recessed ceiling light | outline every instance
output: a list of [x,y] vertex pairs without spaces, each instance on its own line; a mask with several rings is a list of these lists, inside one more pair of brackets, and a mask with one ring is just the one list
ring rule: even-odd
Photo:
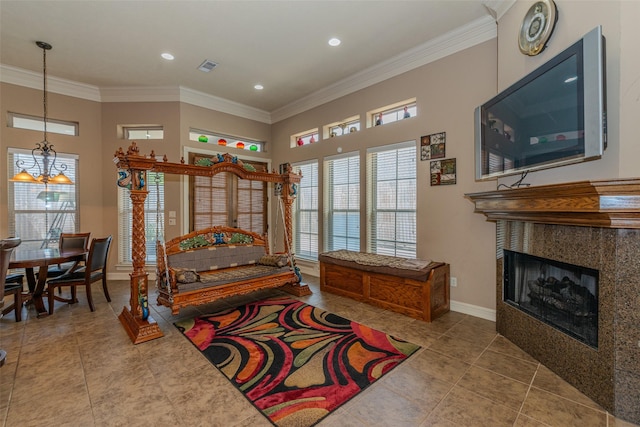
[[259,90],[263,90],[264,88],[264,86],[260,84],[256,84],[255,86],[254,84],[254,89]]
[[168,60],[174,60],[174,56],[172,54],[168,53],[162,53],[161,56],[163,59]]
[[339,45],[341,44],[341,40],[337,38],[331,38],[328,42],[329,45],[334,47]]

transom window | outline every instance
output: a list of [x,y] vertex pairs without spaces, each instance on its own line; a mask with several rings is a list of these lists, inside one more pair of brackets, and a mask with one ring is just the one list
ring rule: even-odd
[[358,116],[343,120],[342,122],[337,123],[333,123],[325,127],[325,136],[329,138],[333,137],[340,136],[350,133],[356,132],[360,130],[360,120],[359,116]]
[[319,141],[318,128],[292,135],[290,145],[291,147],[302,146],[312,144]]
[[256,152],[260,152],[264,151],[264,142],[250,139],[244,139],[227,135],[217,134],[212,132],[195,129],[190,129],[189,136],[189,140],[209,144],[213,144],[225,147],[229,147]]
[[[44,121],[43,117],[33,116],[24,114],[9,112],[7,126],[12,128],[39,131],[44,131]],[[51,133],[78,136],[79,132],[79,123],[58,120],[47,118],[47,132]]]
[[414,97],[413,99],[400,102],[372,111],[368,113],[368,126],[373,127],[387,124],[413,117],[416,117],[417,113],[416,99]]
[[123,126],[123,135],[124,139],[129,140],[135,140],[164,139],[164,131],[162,126],[158,125],[159,126]]

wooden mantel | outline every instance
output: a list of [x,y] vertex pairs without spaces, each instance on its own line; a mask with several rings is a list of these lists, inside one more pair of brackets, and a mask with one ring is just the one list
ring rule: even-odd
[[553,224],[612,228],[621,228],[640,229],[640,178],[621,179],[587,181],[519,188],[466,194],[469,199],[475,203],[475,212],[486,214],[487,220],[501,220],[524,221]]

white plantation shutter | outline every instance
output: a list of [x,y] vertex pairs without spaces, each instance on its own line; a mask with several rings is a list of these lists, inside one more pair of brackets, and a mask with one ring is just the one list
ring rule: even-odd
[[333,156],[325,160],[325,178],[326,197],[324,221],[324,229],[326,234],[325,243],[325,249],[329,251],[341,249],[360,251],[360,161],[358,152],[339,156]]
[[368,209],[369,225],[367,231],[367,251],[373,253],[411,258],[416,258],[416,201],[417,197],[416,178],[416,145],[415,140],[403,143],[396,144],[368,150],[367,180],[368,186]]
[[318,256],[318,161],[298,164],[293,165],[293,172],[302,174],[302,178],[300,183],[297,197],[293,207],[293,244],[296,257],[311,260],[317,260]]
[[[145,200],[144,208],[146,251],[146,256],[145,261],[152,263],[156,262],[156,237],[164,238],[164,173],[147,172],[147,186],[148,194]],[[133,220],[132,209],[132,203],[130,197],[130,190],[118,187],[118,203],[119,215],[118,230],[119,242],[118,249],[119,263],[127,264],[132,262],[132,253],[131,249],[132,239],[132,224]]]
[[[8,179],[7,183],[8,207],[8,234],[22,239],[21,247],[35,249],[47,247],[57,247],[60,233],[72,233],[79,232],[78,193],[78,155],[58,153],[55,163],[59,168],[63,169],[66,176],[71,180],[73,184],[43,184],[12,182],[11,178],[24,168],[29,173],[36,175],[40,173],[38,167],[30,168],[34,163],[31,151],[9,148],[7,155],[7,162]],[[20,166],[15,163],[19,161],[23,161]]]

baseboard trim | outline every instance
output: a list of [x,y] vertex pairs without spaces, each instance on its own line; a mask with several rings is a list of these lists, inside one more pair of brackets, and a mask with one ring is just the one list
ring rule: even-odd
[[451,300],[450,303],[450,310],[461,313],[466,314],[495,322],[496,320],[496,310],[491,309],[457,301]]

